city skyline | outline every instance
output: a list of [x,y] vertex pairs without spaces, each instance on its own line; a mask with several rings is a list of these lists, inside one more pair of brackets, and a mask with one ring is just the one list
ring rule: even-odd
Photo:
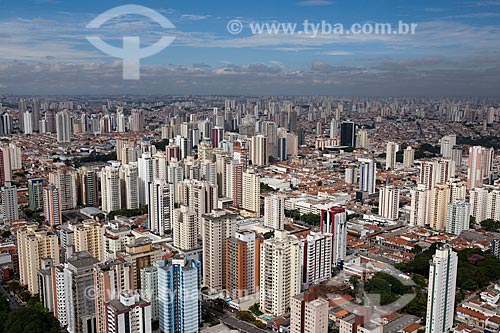
[[[114,7],[135,2],[110,1],[106,2],[89,1],[84,4],[54,0],[23,0],[15,3],[0,1],[4,9],[0,15],[0,47],[3,51],[0,57],[0,94],[100,94],[263,95],[432,96],[467,96],[498,97],[500,46],[496,37],[500,29],[500,2],[480,0],[462,1],[442,1],[437,5],[427,0],[412,4],[392,1],[377,4],[363,1],[348,4],[340,1],[276,1],[271,4],[261,1],[237,5],[224,1],[213,4],[143,1],[142,5],[157,11],[171,21],[175,28],[165,30],[148,18],[135,15],[127,15],[111,20],[97,33],[107,42],[118,47],[124,34],[141,36],[144,45],[153,43],[164,34],[176,37],[172,45],[152,57],[143,59],[141,69],[142,79],[136,82],[124,81],[121,76],[121,60],[101,53],[84,38],[95,33],[84,27],[96,16]],[[414,34],[367,34],[351,35],[292,33],[252,34],[250,24],[292,23],[301,28],[306,21],[312,24],[341,24],[348,27],[355,23],[388,23],[394,26],[400,21],[417,26]],[[240,34],[230,34],[228,22],[237,19],[244,25]]]

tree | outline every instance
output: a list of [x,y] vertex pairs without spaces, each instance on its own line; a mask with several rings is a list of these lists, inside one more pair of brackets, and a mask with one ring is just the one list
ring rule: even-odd
[[236,315],[236,317],[240,320],[252,323],[252,322],[256,321],[256,319],[254,315],[251,312],[247,311],[238,311]]
[[9,313],[4,323],[4,332],[9,333],[27,333],[36,332],[59,333],[60,331],[59,323],[50,313],[38,311],[38,309],[29,305],[25,307],[13,310]]

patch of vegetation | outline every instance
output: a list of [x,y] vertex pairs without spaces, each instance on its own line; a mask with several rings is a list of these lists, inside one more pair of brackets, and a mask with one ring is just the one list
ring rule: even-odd
[[147,205],[136,209],[122,209],[110,212],[107,217],[111,220],[116,216],[120,216],[131,217],[147,214],[148,210],[148,209]]
[[263,194],[271,193],[276,192],[276,190],[267,184],[263,183],[260,183],[260,192]]
[[481,228],[487,231],[498,232],[500,232],[500,221],[495,221],[492,219],[488,219],[486,220],[481,222]]
[[483,136],[475,138],[458,136],[457,139],[457,144],[462,145],[481,146],[489,148],[492,147],[495,149],[500,149],[500,138],[497,136]]
[[60,329],[58,321],[45,309],[37,299],[30,299],[26,307],[10,310],[9,302],[2,298],[0,300],[0,332],[11,333],[25,333],[38,332],[59,333]]
[[[497,280],[500,275],[500,259],[483,252],[479,249],[466,249],[457,252],[459,261],[458,263],[457,284],[457,289],[473,291],[486,287],[492,282]],[[404,272],[416,274],[425,277],[429,275],[429,262],[434,254],[438,243],[435,243],[427,250],[417,254],[412,262],[396,264],[395,267]],[[480,258],[477,261],[469,260],[471,258]]]
[[397,278],[389,274],[382,272],[378,272],[366,283],[365,288],[366,291],[371,294],[376,294],[380,295],[380,304],[383,305],[389,304],[397,300],[401,296],[408,293],[412,293],[412,287],[405,285]]

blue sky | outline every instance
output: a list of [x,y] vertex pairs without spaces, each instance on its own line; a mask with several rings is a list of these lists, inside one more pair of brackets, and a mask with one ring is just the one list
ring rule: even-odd
[[[10,1],[0,0],[0,93],[33,94],[122,93],[189,94],[304,94],[409,96],[413,95],[498,96],[500,84],[499,66],[500,60],[500,0],[434,1],[313,0],[233,1],[118,1],[32,0]],[[142,60],[140,82],[124,82],[121,78],[121,62],[95,49],[84,37],[96,33],[85,28],[90,21],[104,11],[125,4],[139,4],[156,10],[169,19],[176,27],[167,31],[147,18],[135,15],[127,15],[110,21],[97,32],[108,43],[119,46],[124,35],[138,35],[146,46],[166,34],[177,37],[173,44],[157,55]],[[391,23],[394,27],[401,21],[418,24],[414,35],[326,35],[316,38],[306,35],[251,35],[248,23],[285,22],[301,24],[305,20],[315,23],[340,23],[347,27],[355,23]],[[227,30],[227,22],[233,19],[241,20],[244,28],[242,34],[232,35]]]

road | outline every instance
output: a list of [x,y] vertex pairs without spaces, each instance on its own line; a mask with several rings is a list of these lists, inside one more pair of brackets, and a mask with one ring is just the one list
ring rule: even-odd
[[260,329],[252,324],[239,320],[230,314],[226,313],[221,313],[216,310],[212,308],[208,308],[208,312],[209,311],[223,323],[232,329],[236,329],[242,332],[249,333],[261,333],[268,332],[270,331]]
[[245,322],[239,320],[233,317],[229,316],[225,316],[222,318],[220,318],[221,322],[222,322],[231,328],[240,330],[240,331],[248,333],[259,333],[268,332],[270,331],[262,330],[258,328],[252,324]]
[[0,292],[4,298],[8,300],[10,305],[10,309],[14,309],[22,307],[18,304],[16,298],[15,300],[15,296],[13,297],[6,291],[2,285],[0,285]]

